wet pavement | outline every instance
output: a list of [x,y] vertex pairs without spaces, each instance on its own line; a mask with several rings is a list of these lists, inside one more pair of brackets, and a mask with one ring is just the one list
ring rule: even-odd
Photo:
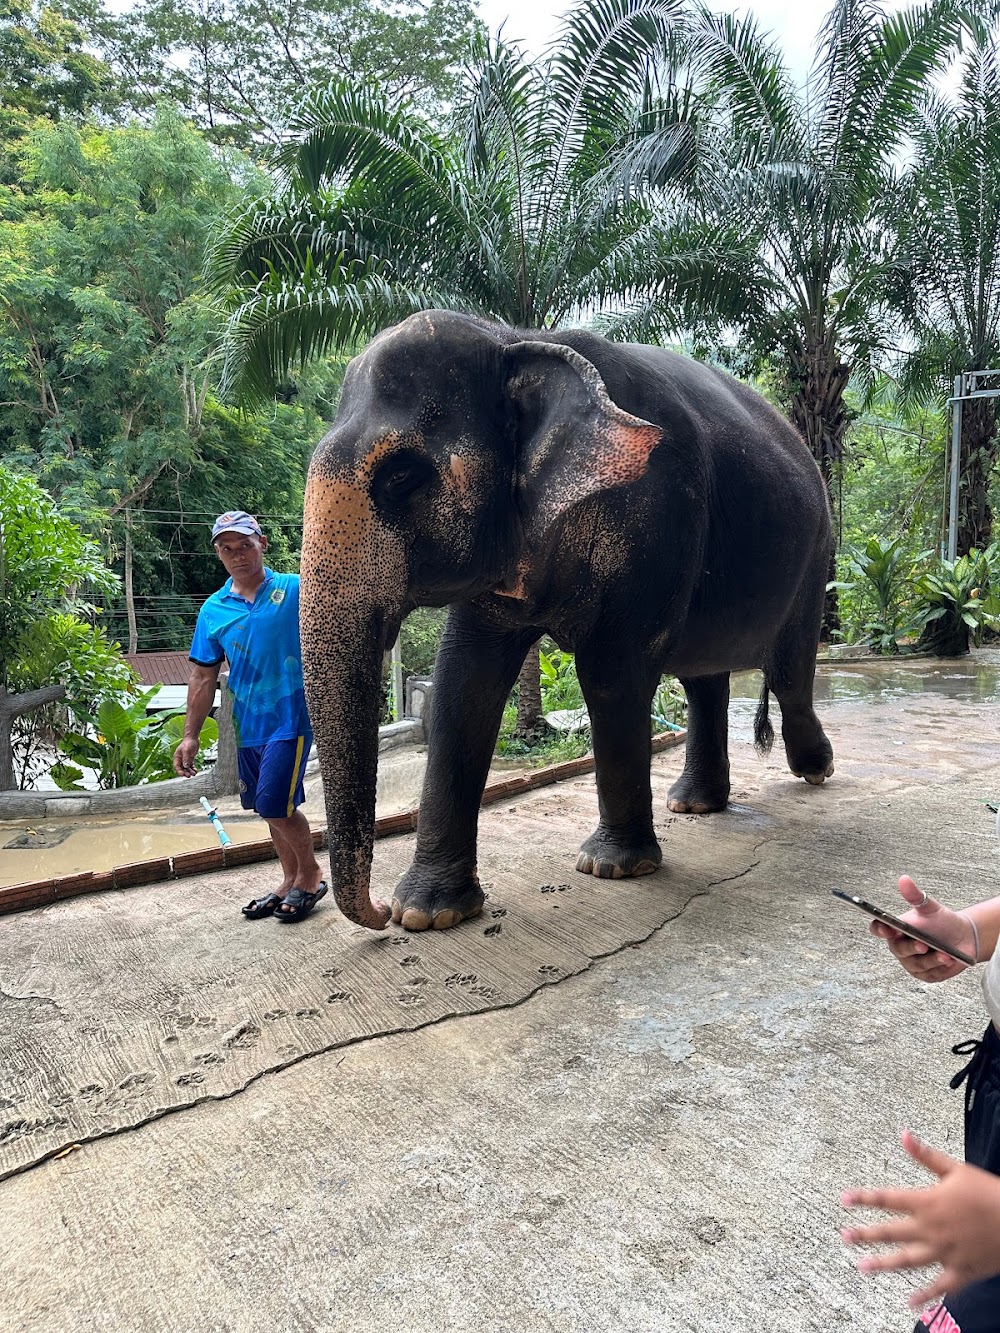
[[[195,800],[189,809],[83,821],[67,819],[0,821],[0,886],[91,870],[98,871],[133,862],[214,847],[217,836]],[[1000,693],[1000,653],[980,650],[967,658],[954,660],[900,658],[854,664],[824,663],[818,666],[814,695],[819,713],[824,703],[835,701],[877,704],[890,700],[911,700],[906,714],[920,727],[921,696],[931,695],[937,700],[993,702]],[[386,753],[379,761],[384,783],[377,809],[378,816],[394,814],[417,805],[425,758],[422,747],[407,747]],[[735,674],[731,681],[730,736],[735,744],[752,738],[752,719],[762,680],[759,671]],[[235,796],[217,802],[224,827],[234,843],[257,842],[268,835],[259,818],[242,810]],[[325,824],[321,782],[315,771],[306,783],[305,813],[316,828]],[[490,780],[511,776],[516,767],[498,765]]]

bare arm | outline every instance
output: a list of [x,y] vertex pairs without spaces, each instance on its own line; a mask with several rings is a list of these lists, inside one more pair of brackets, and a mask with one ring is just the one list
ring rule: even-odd
[[198,753],[201,729],[213,706],[218,677],[221,663],[209,666],[193,663],[189,677],[183,738],[174,753],[173,766],[178,775],[189,777],[196,773],[195,761]]

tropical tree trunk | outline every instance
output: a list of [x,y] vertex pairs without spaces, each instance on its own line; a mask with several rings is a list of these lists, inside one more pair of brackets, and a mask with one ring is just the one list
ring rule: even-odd
[[[788,371],[790,394],[789,414],[792,423],[802,436],[820,469],[826,488],[832,516],[834,512],[833,487],[835,470],[842,458],[844,438],[851,419],[844,397],[851,369],[843,362],[835,346],[828,339],[822,344],[796,347],[790,351]],[[828,642],[840,628],[839,608],[836,589],[830,589],[826,594],[821,639]],[[831,555],[828,583],[836,578],[835,552]]]
[[963,404],[961,440],[961,479],[957,535],[957,554],[962,555],[973,549],[983,550],[991,542],[993,513],[988,498],[990,481],[997,454],[995,400],[974,400]]
[[0,685],[0,791],[15,790],[12,736],[13,723],[17,717],[65,696],[65,688],[61,685],[50,685],[32,691],[10,695],[4,687]]
[[528,651],[518,677],[517,723],[515,729],[515,736],[520,740],[530,742],[538,736],[543,724],[539,652],[541,640],[539,639]]

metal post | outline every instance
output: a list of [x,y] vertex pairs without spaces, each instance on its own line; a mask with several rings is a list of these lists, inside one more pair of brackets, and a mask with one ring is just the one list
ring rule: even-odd
[[404,705],[403,694],[403,671],[400,641],[397,639],[391,651],[392,715],[394,721],[398,721],[402,718]]
[[952,406],[952,429],[948,540],[948,561],[955,561],[957,552],[957,540],[962,412],[963,375],[955,376]]

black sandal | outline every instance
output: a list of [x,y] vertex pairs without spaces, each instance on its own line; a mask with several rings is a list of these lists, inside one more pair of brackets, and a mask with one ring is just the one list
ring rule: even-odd
[[248,919],[258,919],[272,915],[284,900],[281,895],[272,892],[265,897],[251,900],[248,904],[241,909],[243,915]]
[[311,912],[315,905],[327,892],[327,886],[325,881],[321,881],[315,892],[310,893],[298,887],[293,887],[286,896],[281,907],[273,912],[276,919],[285,923],[294,923],[302,920]]

